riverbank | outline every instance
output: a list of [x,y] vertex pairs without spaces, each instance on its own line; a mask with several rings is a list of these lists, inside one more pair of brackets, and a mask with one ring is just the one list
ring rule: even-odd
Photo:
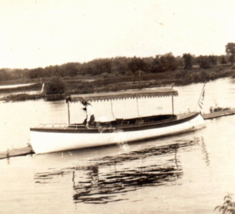
[[[178,86],[187,85],[196,83],[212,81],[220,78],[229,77],[233,78],[235,75],[235,67],[227,65],[220,65],[209,69],[202,69],[196,68],[189,70],[180,69],[173,71],[168,71],[166,72],[145,74],[119,75],[110,74],[104,76],[78,75],[74,77],[64,77],[59,78],[64,85],[65,91],[62,95],[65,96],[72,94],[94,93],[103,92],[136,89],[155,87],[169,86],[173,85]],[[26,87],[27,88],[0,89],[0,92],[5,92],[9,93],[26,91],[35,90],[39,90],[43,82],[47,84],[52,78],[34,79],[34,85]],[[30,95],[26,93],[21,94],[23,95],[16,95],[8,96],[8,100],[16,101],[20,100],[35,99],[39,98],[34,95]],[[57,93],[54,95],[61,99],[61,95]],[[22,84],[26,82],[26,80],[20,83]],[[12,81],[12,85],[13,84],[17,82]],[[7,84],[10,84],[9,80]],[[17,84],[20,84],[18,80]],[[43,98],[42,94],[40,98]]]

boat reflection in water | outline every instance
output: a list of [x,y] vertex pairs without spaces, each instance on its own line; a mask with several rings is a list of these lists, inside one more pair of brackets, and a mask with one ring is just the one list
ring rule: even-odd
[[180,162],[177,157],[177,150],[194,145],[199,142],[199,138],[194,138],[193,140],[177,141],[170,145],[154,146],[143,148],[137,151],[133,151],[117,155],[94,159],[90,160],[88,165],[84,166],[79,166],[57,170],[54,169],[52,172],[39,173],[35,174],[36,183],[44,184],[49,182],[56,177],[62,175],[71,174],[74,192],[73,197],[74,203],[82,203],[101,204],[129,199],[124,198],[126,193],[140,189],[149,186],[171,185],[175,185],[177,180],[182,177],[183,171]]

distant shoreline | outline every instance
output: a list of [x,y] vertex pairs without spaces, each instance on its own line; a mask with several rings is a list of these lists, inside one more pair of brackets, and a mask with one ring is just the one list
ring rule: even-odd
[[[88,75],[78,75],[74,77],[59,77],[58,79],[63,83],[65,90],[62,97],[72,94],[77,94],[94,93],[124,90],[137,89],[155,87],[171,86],[172,85],[176,86],[180,86],[206,82],[222,78],[228,77],[235,78],[235,71],[234,66],[217,66],[210,69],[200,69],[200,68],[188,70],[183,69],[179,69],[174,71],[162,72],[154,74],[145,74],[139,75],[135,74],[131,75],[110,75],[103,77],[98,75],[94,76]],[[30,83],[29,84],[29,80],[19,81],[8,81],[8,85],[0,85],[0,93],[10,93],[22,92],[22,95],[17,95],[17,101],[21,96],[20,100],[35,99],[39,97],[43,99],[43,95],[37,96],[28,95],[26,91],[38,90],[39,92],[42,86],[42,82],[46,84],[51,81],[52,78],[41,78],[33,80],[35,81]],[[8,100],[9,99],[14,101],[14,96],[8,96]],[[61,94],[55,93],[54,95],[61,98]],[[11,87],[15,85],[22,86],[23,87]],[[53,93],[49,95],[53,98]]]

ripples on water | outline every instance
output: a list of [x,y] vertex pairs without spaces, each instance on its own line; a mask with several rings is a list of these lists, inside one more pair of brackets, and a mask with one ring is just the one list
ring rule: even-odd
[[178,160],[177,155],[178,150],[197,144],[200,139],[196,138],[191,140],[176,142],[170,145],[159,146],[151,146],[139,150],[112,156],[107,156],[90,160],[91,165],[70,167],[59,170],[53,170],[48,172],[38,173],[35,174],[35,182],[41,185],[50,183],[53,178],[64,175],[72,174],[72,180],[74,193],[73,197],[74,203],[105,204],[111,202],[115,202],[129,199],[122,196],[124,193],[137,190],[146,186],[155,187],[163,185],[173,185],[175,181],[181,177],[183,173],[180,161]]

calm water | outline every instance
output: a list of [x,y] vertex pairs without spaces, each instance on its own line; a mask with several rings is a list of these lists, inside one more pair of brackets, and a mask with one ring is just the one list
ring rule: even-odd
[[[235,185],[235,134],[234,130],[235,122],[235,116],[229,116],[214,120],[206,121],[206,128],[192,133],[134,144],[129,144],[122,142],[114,146],[76,151],[12,158],[8,160],[0,160],[0,213],[60,213],[64,214],[73,213],[214,213],[215,206],[222,204],[224,196],[228,193],[234,193]],[[0,151],[8,148],[25,146],[29,141],[29,128],[42,123],[67,123],[67,110],[65,102],[45,102],[41,100],[11,103],[0,103],[0,143]],[[136,100],[113,101],[113,112],[116,118],[142,115],[150,115],[157,111],[170,113],[171,109],[171,100],[166,98],[146,99],[139,100],[139,114]],[[204,111],[208,113],[210,106],[235,107],[235,84],[229,79],[224,79],[206,84],[206,89]],[[197,84],[192,86],[176,87],[180,96],[175,98],[175,113],[194,111],[202,88],[202,84]],[[95,102],[94,105],[96,117],[104,120],[113,119],[110,102]],[[85,116],[79,103],[71,104],[71,122],[78,122],[83,120]]]

